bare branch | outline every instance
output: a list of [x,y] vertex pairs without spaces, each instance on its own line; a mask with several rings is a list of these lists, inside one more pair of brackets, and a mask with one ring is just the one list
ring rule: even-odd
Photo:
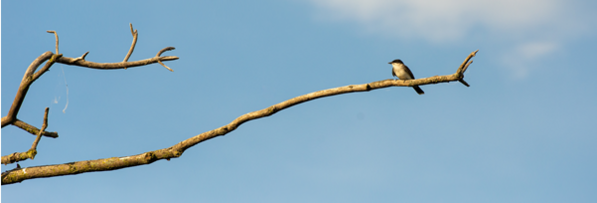
[[[37,135],[40,131],[41,130],[29,124],[18,119],[16,121],[11,124],[15,126],[16,126],[32,134],[33,135]],[[57,132],[50,132],[44,131],[42,135],[48,137],[54,138],[58,138],[59,136]]]
[[159,61],[168,61],[180,59],[175,56],[163,56],[161,57],[157,57],[136,61],[130,62],[108,63],[99,63],[67,57],[61,57],[56,60],[56,62],[68,65],[73,65],[90,68],[97,69],[121,69],[134,67],[147,65],[149,64],[156,63]]
[[[131,22],[130,25],[131,32],[133,36],[133,41],[131,46],[128,52],[123,61],[123,62],[127,62],[130,57],[132,54],[136,45],[138,34],[137,30],[134,30],[133,32],[133,27]],[[125,68],[126,70],[126,67]]]
[[[161,159],[169,160],[172,158],[177,158],[181,156],[185,150],[195,145],[218,136],[224,135],[234,130],[244,123],[248,121],[272,115],[279,111],[301,103],[320,98],[341,94],[368,91],[395,86],[410,86],[452,82],[463,79],[462,70],[465,65],[461,65],[458,69],[456,73],[449,75],[428,77],[414,80],[397,80],[389,79],[365,84],[351,85],[323,90],[314,92],[287,100],[264,109],[245,114],[237,118],[230,123],[219,128],[199,134],[170,147],[131,156],[82,161],[74,162],[63,164],[29,167],[20,169],[15,169],[2,173],[2,184],[10,184],[29,179],[67,175],[71,175],[88,172],[113,170],[140,165],[149,164]],[[465,63],[471,65],[467,61],[475,54],[470,54]]]
[[55,35],[56,41],[56,50],[55,54],[59,54],[59,39],[56,31],[50,30],[46,32],[49,33],[53,33]]

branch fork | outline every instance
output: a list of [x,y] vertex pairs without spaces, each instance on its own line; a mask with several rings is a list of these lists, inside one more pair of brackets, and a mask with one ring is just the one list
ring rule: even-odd
[[1,157],[1,163],[6,165],[12,163],[24,160],[29,159],[33,160],[35,157],[37,153],[36,149],[41,139],[43,133],[47,127],[47,123],[48,118],[49,108],[45,108],[45,112],[42,127],[37,134],[37,136],[31,147],[28,151],[18,153],[16,152],[10,155],[4,156]]
[[467,82],[463,80],[464,76],[464,72],[468,69],[469,65],[471,65],[473,61],[472,62],[472,57],[474,57],[478,51],[477,49],[476,51],[472,52],[464,61],[457,70],[456,75],[459,79],[458,81],[462,83],[464,85],[468,87],[470,87],[470,86]]
[[[137,30],[135,29],[134,31],[133,28],[132,23],[130,23],[130,27],[131,33],[133,37],[133,41],[131,46],[128,52],[123,61],[123,62],[127,62],[130,57],[132,54],[136,45],[138,34]],[[127,67],[123,68],[126,69],[126,68]]]

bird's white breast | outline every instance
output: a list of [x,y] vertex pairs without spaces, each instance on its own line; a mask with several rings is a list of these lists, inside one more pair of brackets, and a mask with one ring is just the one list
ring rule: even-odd
[[394,74],[400,79],[403,80],[407,80],[412,79],[409,74],[405,71],[405,68],[403,64],[396,63],[392,63],[393,69]]

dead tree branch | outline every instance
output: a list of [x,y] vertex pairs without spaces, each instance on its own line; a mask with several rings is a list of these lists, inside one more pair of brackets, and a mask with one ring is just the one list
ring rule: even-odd
[[195,145],[218,136],[222,136],[236,129],[242,124],[248,121],[272,115],[277,112],[301,103],[324,97],[348,93],[368,91],[395,86],[407,86],[424,85],[457,81],[463,81],[464,73],[472,61],[468,61],[478,52],[476,51],[470,54],[454,74],[441,76],[436,76],[412,80],[398,80],[390,79],[363,84],[346,86],[317,91],[290,99],[261,110],[256,111],[245,114],[237,118],[230,123],[219,128],[199,134],[170,147],[136,155],[121,157],[116,157],[94,160],[81,161],[62,164],[30,167],[19,169],[15,169],[2,173],[2,184],[10,184],[29,179],[77,174],[82,173],[100,171],[115,170],[140,165],[149,164],[161,159],[169,160],[172,158],[177,158],[181,156],[185,150]]
[[58,58],[56,62],[68,65],[72,65],[90,68],[95,69],[106,69],[104,70],[113,69],[121,69],[147,65],[160,62],[158,61],[167,61],[176,60],[180,57],[172,56],[157,56],[152,58],[136,61],[129,62],[107,63],[99,63],[83,60],[85,59],[78,58],[62,57]]

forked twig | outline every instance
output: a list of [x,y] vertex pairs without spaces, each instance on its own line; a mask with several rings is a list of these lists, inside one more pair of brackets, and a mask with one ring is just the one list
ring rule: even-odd
[[[137,30],[133,30],[133,27],[131,22],[130,24],[131,33],[133,36],[133,41],[129,50],[123,61],[123,62],[127,62],[130,57],[132,54],[136,45],[137,40],[138,36],[138,34]],[[125,67],[124,69],[126,69]]]
[[159,58],[160,58],[162,53],[166,51],[170,51],[176,49],[173,47],[167,47],[161,50],[156,54],[156,58],[158,58],[158,63],[160,64],[172,72],[174,71],[163,63],[161,61]]
[[477,50],[469,54],[469,55],[460,66],[457,71],[456,73],[460,78],[458,81],[462,83],[464,85],[468,87],[470,87],[470,85],[463,79],[464,75],[464,73],[468,68],[470,64],[472,64],[473,61],[471,60],[476,54],[479,50]]
[[31,147],[28,151],[24,152],[17,153],[17,152],[14,153],[6,156],[2,156],[1,159],[1,163],[6,165],[12,163],[28,159],[34,159],[37,153],[36,149],[41,139],[43,133],[47,127],[47,122],[48,118],[49,108],[45,108],[44,118],[41,130],[39,131],[38,132],[37,136]]

